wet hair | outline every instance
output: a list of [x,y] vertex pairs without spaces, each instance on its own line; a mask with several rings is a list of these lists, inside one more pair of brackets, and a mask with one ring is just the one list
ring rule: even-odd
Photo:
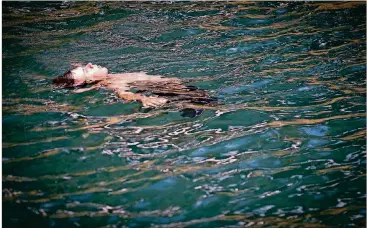
[[74,82],[75,84],[75,81],[73,77],[73,73],[69,70],[61,76],[59,76],[53,80],[53,83],[56,87],[60,87],[67,88],[75,87]]

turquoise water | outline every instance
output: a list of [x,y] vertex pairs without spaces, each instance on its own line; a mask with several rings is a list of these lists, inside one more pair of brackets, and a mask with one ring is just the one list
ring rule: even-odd
[[[310,227],[364,227],[366,220],[366,84],[365,3],[295,3],[291,2],[205,3],[166,3],[66,2],[62,3],[20,2],[3,2],[2,155],[3,226],[10,227]],[[149,73],[180,78],[189,84],[207,90],[223,104],[194,118],[182,117],[179,108],[144,110],[138,102],[127,103],[105,90],[74,94],[68,89],[52,89],[50,80],[69,69],[69,63],[86,63],[91,62],[107,67],[113,72],[145,71]]]

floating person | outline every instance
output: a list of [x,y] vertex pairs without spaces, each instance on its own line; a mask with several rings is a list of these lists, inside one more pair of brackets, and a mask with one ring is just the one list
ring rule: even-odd
[[[58,87],[71,88],[76,88],[73,92],[79,93],[102,88],[113,90],[121,98],[127,101],[140,101],[143,105],[143,107],[161,107],[168,103],[176,105],[180,104],[181,105],[186,104],[211,106],[215,105],[216,98],[210,98],[207,92],[199,89],[194,86],[186,86],[179,78],[165,78],[160,75],[149,75],[144,72],[123,73],[109,74],[108,69],[101,66],[88,63],[86,66],[79,65],[74,65],[72,70],[66,72],[63,76],[59,76],[53,80],[53,84]],[[187,108],[183,110],[190,115],[187,116],[195,116],[203,112]],[[90,87],[85,87],[89,85],[93,85]]]

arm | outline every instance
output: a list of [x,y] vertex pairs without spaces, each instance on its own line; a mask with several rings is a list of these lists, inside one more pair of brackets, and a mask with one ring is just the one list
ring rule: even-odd
[[109,74],[109,77],[114,78],[120,79],[124,79],[126,83],[137,82],[141,81],[158,82],[166,82],[177,83],[181,83],[181,81],[180,79],[175,77],[165,78],[164,79],[162,75],[149,75],[145,73],[147,72],[134,72],[130,73],[121,73]]
[[118,91],[118,96],[123,99],[129,101],[139,101],[143,103],[143,107],[158,107],[164,105],[167,101],[167,99],[155,97],[150,97],[144,96],[140,94],[135,94],[131,92],[123,91]]
[[94,85],[92,87],[86,88],[75,89],[73,92],[74,93],[81,93],[92,90],[98,90],[100,87],[100,85],[98,84]]

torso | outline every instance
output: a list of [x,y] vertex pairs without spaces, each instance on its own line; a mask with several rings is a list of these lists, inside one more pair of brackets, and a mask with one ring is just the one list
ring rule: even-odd
[[144,72],[137,72],[133,73],[113,74],[109,74],[108,77],[102,84],[111,89],[115,90],[124,91],[128,91],[134,83],[140,83],[153,84],[157,82],[170,82],[181,83],[179,79],[177,78],[163,78],[162,76],[158,75],[148,75]]
[[138,93],[153,94],[158,95],[167,99],[170,101],[181,102],[186,102],[200,104],[206,104],[210,103],[215,100],[209,97],[206,91],[197,89],[194,87],[187,86],[182,83],[180,79],[176,78],[164,78],[159,75],[148,75],[143,72],[134,72],[136,73],[109,74],[107,79],[100,83],[105,87],[118,92],[127,92],[134,88]]

